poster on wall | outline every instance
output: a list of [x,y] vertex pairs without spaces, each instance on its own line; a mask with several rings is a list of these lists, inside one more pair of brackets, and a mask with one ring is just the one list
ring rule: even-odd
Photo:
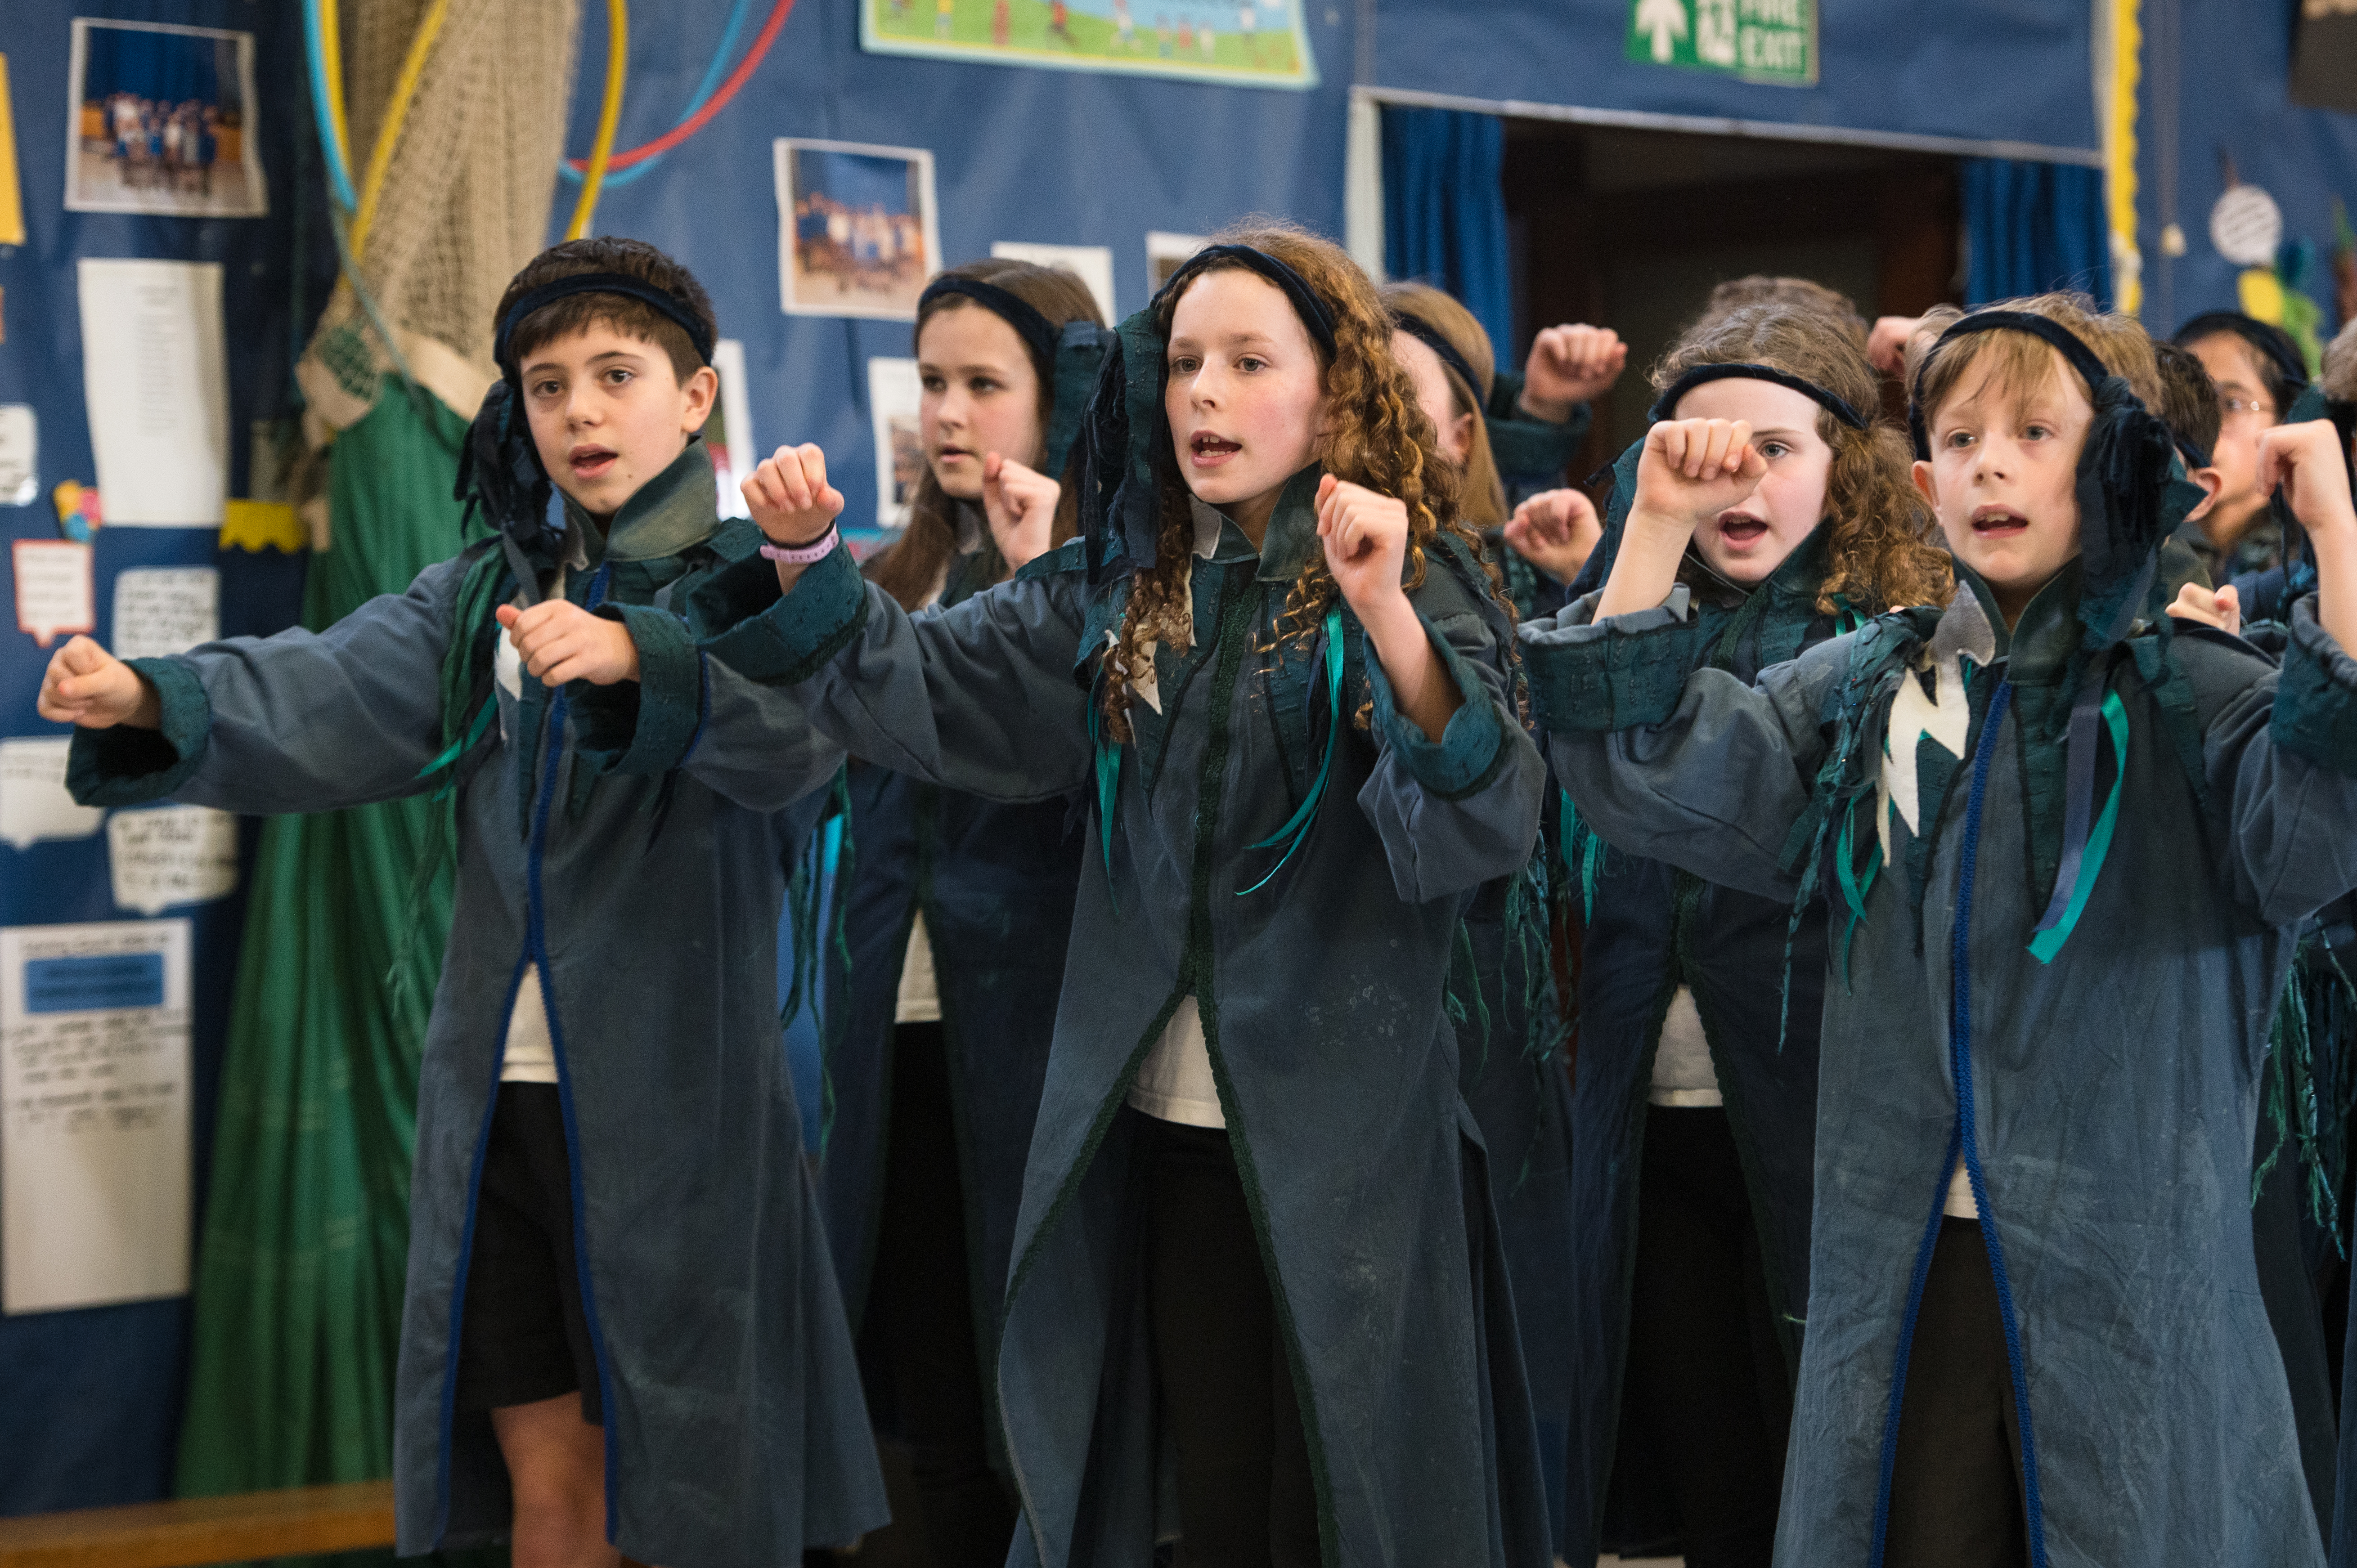
[[190,1041],[189,921],[170,919],[0,929],[0,1311],[14,1315],[178,1296],[188,1290],[190,1239],[189,1071]]
[[1109,246],[1090,246],[999,241],[992,242],[991,254],[994,258],[1011,259],[1072,273],[1086,285],[1107,325],[1117,325],[1121,319],[1114,303],[1113,252]]
[[1157,295],[1177,269],[1210,243],[1209,238],[1201,235],[1171,231],[1149,231],[1146,237],[1149,280],[1152,292]]
[[869,401],[877,501],[875,528],[893,536],[907,524],[909,510],[926,464],[922,446],[920,403],[922,389],[916,360],[909,359],[873,357],[867,362]]
[[263,216],[268,208],[255,132],[254,39],[253,33],[167,24],[76,18],[71,25],[64,205],[70,209],[208,218]]
[[1819,78],[1816,0],[1629,0],[1630,20],[1624,52],[1630,60],[1729,74],[1749,81],[1797,87],[1815,86]]
[[229,463],[228,375],[224,339],[222,266],[217,262],[82,258],[77,263],[86,404],[92,449],[107,525],[218,527],[223,520]]
[[862,0],[862,47],[872,52],[949,58],[962,61],[1166,76],[1232,85],[1305,89],[1318,84],[1303,0]]
[[788,314],[913,320],[925,282],[940,265],[932,155],[928,149],[780,137],[774,144],[775,177],[780,221],[781,308]]

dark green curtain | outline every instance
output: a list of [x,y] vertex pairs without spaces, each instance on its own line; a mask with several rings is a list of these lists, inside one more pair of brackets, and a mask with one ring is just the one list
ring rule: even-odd
[[[197,1261],[191,1375],[177,1483],[184,1497],[386,1477],[392,1467],[392,1389],[402,1307],[418,1062],[449,921],[451,876],[447,864],[422,891],[414,887],[417,858],[446,804],[424,799],[266,822],[260,840],[227,1041],[210,1192]],[[450,489],[467,422],[429,396],[388,381],[371,413],[335,441],[330,473],[331,548],[310,557],[302,625],[321,629],[378,594],[403,591],[419,571],[458,552],[461,517]],[[397,958],[405,963],[401,984],[388,983]]]

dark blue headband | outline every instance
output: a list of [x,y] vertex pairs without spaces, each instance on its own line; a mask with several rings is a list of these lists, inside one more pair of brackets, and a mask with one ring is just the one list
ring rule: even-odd
[[1010,291],[978,278],[946,273],[933,278],[919,297],[918,313],[920,319],[928,306],[945,296],[961,296],[971,299],[1004,319],[1025,342],[1042,378],[1051,375],[1061,332],[1039,310]]
[[1674,419],[1676,403],[1688,392],[1702,384],[1724,379],[1752,379],[1781,386],[1813,399],[1847,426],[1861,431],[1868,428],[1868,421],[1845,399],[1804,379],[1771,366],[1748,362],[1713,362],[1692,366],[1666,389],[1649,412],[1648,418],[1656,423]]
[[1336,329],[1330,308],[1298,273],[1280,259],[1253,247],[1237,244],[1216,244],[1197,252],[1176,269],[1156,295],[1151,308],[1159,307],[1165,299],[1175,300],[1178,292],[1217,261],[1239,263],[1278,286],[1286,294],[1299,317],[1329,360],[1336,352]]
[[2005,310],[1982,310],[1960,318],[1943,332],[1919,367],[1910,396],[1910,425],[1917,458],[1928,461],[1932,456],[1921,401],[1924,376],[1938,348],[1962,336],[1990,330],[2017,330],[2040,338],[2059,350],[2085,381],[2091,400],[2099,401],[2102,389],[2114,373],[2083,340],[2060,323],[2039,314]]
[[651,306],[683,328],[702,361],[711,364],[716,346],[713,328],[681,299],[640,279],[618,273],[586,273],[565,276],[534,287],[520,296],[500,319],[495,335],[494,359],[511,376],[518,371],[510,359],[510,346],[516,328],[533,313],[564,298],[591,293],[620,295]]
[[1394,327],[1414,338],[1432,350],[1447,369],[1453,371],[1461,379],[1476,405],[1474,412],[1478,413],[1484,397],[1484,386],[1460,351],[1436,328],[1420,317],[1405,311],[1394,311],[1392,318]]

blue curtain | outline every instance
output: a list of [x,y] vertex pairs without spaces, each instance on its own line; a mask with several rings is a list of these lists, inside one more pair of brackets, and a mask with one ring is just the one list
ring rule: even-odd
[[1393,279],[1423,281],[1440,287],[1460,300],[1488,330],[1501,364],[1511,359],[1515,348],[1506,216],[1501,181],[1503,147],[1503,123],[1495,116],[1453,111],[1385,106],[1382,112],[1385,269]]
[[1968,249],[1966,300],[1968,306],[2065,288],[2083,291],[2108,306],[2112,293],[2103,172],[2093,167],[1983,158],[1965,162],[1963,171],[1963,206]]

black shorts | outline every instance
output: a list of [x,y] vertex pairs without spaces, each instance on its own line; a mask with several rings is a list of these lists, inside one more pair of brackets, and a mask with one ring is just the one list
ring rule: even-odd
[[457,1391],[460,1409],[484,1411],[542,1401],[579,1390],[585,1422],[603,1425],[595,1355],[584,1312],[574,1249],[570,1171],[558,1088],[549,1084],[506,1082],[499,1088],[477,1203],[461,1329]]

